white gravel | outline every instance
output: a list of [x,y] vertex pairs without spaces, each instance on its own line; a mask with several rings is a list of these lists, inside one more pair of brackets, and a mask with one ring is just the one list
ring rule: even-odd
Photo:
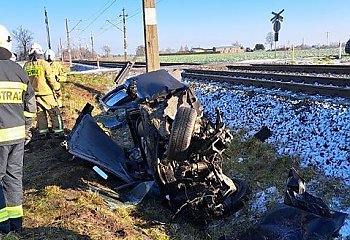
[[[188,83],[195,89],[196,95],[204,107],[205,112],[213,119],[215,118],[215,108],[219,107],[224,114],[224,122],[235,132],[245,129],[247,130],[246,139],[260,130],[262,126],[266,126],[274,133],[266,142],[275,145],[278,155],[286,155],[301,159],[301,166],[307,166],[312,165],[320,169],[329,177],[337,177],[343,180],[344,184],[350,185],[350,101],[345,99],[329,99],[319,96],[309,96],[285,91],[261,89],[257,88],[216,83],[192,81]],[[267,195],[274,187],[266,191],[257,193],[251,207],[263,208]],[[349,214],[340,231],[337,240],[350,239],[350,219]],[[341,203],[329,207],[350,214],[350,209]]]
[[350,185],[350,101],[341,98],[333,99],[329,99],[319,96],[315,96],[311,97],[306,95],[297,94],[285,91],[271,90],[225,84],[193,81],[189,84],[195,89],[196,94],[209,116],[214,118],[215,108],[219,107],[224,115],[224,121],[234,132],[243,129],[248,131],[246,138],[250,137],[264,126],[266,126],[274,133],[267,141],[275,146],[276,150],[279,155],[287,155],[293,157],[300,158],[302,166],[308,166],[312,165],[319,168],[324,171],[325,175],[342,179],[346,184]]

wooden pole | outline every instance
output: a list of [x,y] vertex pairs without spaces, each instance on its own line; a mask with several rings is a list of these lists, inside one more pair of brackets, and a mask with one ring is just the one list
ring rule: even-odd
[[146,70],[147,72],[159,70],[160,69],[159,50],[158,39],[157,24],[156,15],[155,0],[143,0],[143,8],[144,30],[145,51],[146,57]]

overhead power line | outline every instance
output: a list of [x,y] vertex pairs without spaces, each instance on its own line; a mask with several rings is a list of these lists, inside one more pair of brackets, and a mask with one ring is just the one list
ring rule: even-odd
[[84,28],[81,32],[83,32],[89,27],[101,16],[103,15],[101,14],[103,14],[118,0],[115,0],[111,3],[98,15],[87,25],[88,26]]

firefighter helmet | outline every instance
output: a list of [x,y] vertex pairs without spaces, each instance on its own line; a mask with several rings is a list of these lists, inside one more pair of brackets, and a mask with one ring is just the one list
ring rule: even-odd
[[6,57],[10,58],[12,54],[11,52],[12,44],[12,40],[10,35],[7,29],[2,25],[0,25],[0,52],[1,54],[5,54]]
[[33,43],[29,52],[29,55],[35,53],[40,55],[44,54],[43,50],[40,44],[36,43]]
[[50,61],[48,60],[54,61],[55,59],[55,52],[53,50],[49,49],[45,51],[44,56],[45,60]]

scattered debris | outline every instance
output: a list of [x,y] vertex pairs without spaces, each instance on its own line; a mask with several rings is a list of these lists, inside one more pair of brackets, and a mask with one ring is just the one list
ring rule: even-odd
[[257,225],[241,235],[238,239],[241,240],[248,240],[273,239],[277,240],[281,239],[316,239],[320,240],[325,239],[329,239],[336,234],[344,223],[347,214],[329,209],[328,207],[321,199],[310,194],[306,190],[305,181],[301,178],[293,167],[289,172],[284,200],[284,204],[280,204],[277,208],[273,209],[267,213],[261,221]]
[[272,132],[267,126],[263,126],[257,133],[255,133],[253,137],[261,141],[262,142],[263,142],[268,139],[268,138],[272,136]]

